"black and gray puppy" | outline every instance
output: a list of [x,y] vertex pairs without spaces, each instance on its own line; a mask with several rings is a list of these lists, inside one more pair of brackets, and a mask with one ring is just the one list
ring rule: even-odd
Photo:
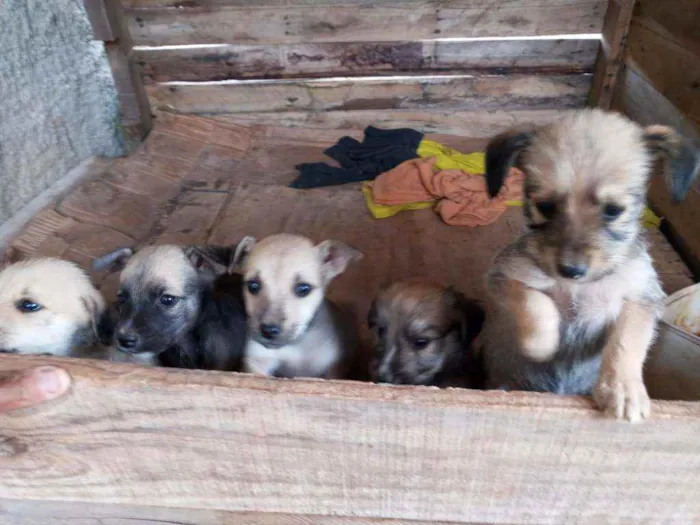
[[168,367],[232,371],[240,370],[246,335],[246,316],[243,302],[241,277],[224,273],[233,250],[226,248],[165,245],[144,247],[136,252],[128,248],[120,249],[101,258],[95,263],[96,269],[111,267],[115,271],[121,270],[114,331],[114,345],[119,352],[133,356],[138,361]]

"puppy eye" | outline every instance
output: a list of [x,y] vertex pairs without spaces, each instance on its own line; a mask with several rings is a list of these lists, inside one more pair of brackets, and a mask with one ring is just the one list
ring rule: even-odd
[[419,339],[415,339],[412,343],[415,349],[420,350],[424,349],[428,346],[430,342],[428,339],[420,338]]
[[294,287],[294,292],[297,297],[302,298],[306,297],[310,294],[314,287],[306,283],[299,283]]
[[160,301],[162,305],[169,307],[174,306],[179,300],[179,298],[171,295],[165,294],[160,297]]
[[257,295],[260,291],[262,287],[261,283],[257,280],[253,279],[246,282],[246,286],[248,290],[251,295]]
[[118,304],[123,304],[127,301],[128,297],[128,295],[126,292],[122,291],[119,291],[117,295],[117,300]]
[[535,205],[541,215],[546,219],[552,219],[556,212],[556,206],[554,202],[548,201],[540,201],[535,203]]
[[384,337],[386,334],[386,328],[382,326],[381,326],[377,328],[377,334],[379,338],[384,338]]
[[610,221],[617,219],[620,215],[624,212],[625,208],[614,204],[606,204],[603,209],[603,215],[605,220]]
[[16,308],[21,312],[26,313],[30,313],[38,311],[42,309],[41,305],[32,301],[24,299],[26,300],[21,300],[16,304]]

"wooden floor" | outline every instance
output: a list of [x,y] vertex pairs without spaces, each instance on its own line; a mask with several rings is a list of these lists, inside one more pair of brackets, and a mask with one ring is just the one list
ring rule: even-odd
[[[375,220],[368,214],[358,185],[312,190],[294,190],[286,187],[296,174],[295,165],[301,162],[327,160],[321,151],[346,133],[361,137],[361,129],[321,129],[252,124],[250,119],[187,117],[163,113],[158,116],[153,131],[139,150],[127,158],[95,162],[91,175],[53,206],[40,212],[10,245],[22,256],[52,255],[71,259],[88,268],[94,258],[119,247],[153,243],[201,243],[236,244],[244,235],[263,236],[278,232],[293,232],[307,235],[318,241],[331,238],[350,243],[364,252],[365,259],[342,276],[330,287],[333,298],[353,303],[360,319],[364,317],[371,300],[382,283],[411,276],[424,276],[439,280],[477,297],[483,296],[482,278],[494,253],[522,231],[521,210],[512,208],[494,225],[476,228],[446,226],[432,210],[404,212],[390,219]],[[658,230],[649,230],[652,252],[667,293],[692,284],[689,272]],[[485,144],[446,136],[430,136],[463,151],[474,151]],[[116,275],[92,274],[109,300],[116,292]]]

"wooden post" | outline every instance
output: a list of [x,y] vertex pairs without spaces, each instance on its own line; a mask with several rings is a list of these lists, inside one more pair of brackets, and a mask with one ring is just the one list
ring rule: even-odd
[[608,6],[603,25],[601,46],[596,63],[593,82],[589,100],[589,105],[605,109],[610,109],[614,90],[619,76],[621,64],[624,60],[624,56],[629,28],[636,0],[609,0]]
[[84,5],[93,29],[93,37],[104,42],[107,56],[110,63],[119,99],[121,118],[121,125],[128,152],[143,140],[150,130],[152,125],[152,116],[148,100],[141,77],[131,58],[133,43],[123,18],[122,8],[119,0],[84,0]]

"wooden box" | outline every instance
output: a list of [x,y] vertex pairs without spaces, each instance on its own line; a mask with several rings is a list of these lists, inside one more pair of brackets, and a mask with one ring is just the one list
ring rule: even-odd
[[[0,416],[0,525],[216,525],[621,524],[700,524],[700,402],[654,401],[652,419],[637,425],[614,421],[597,412],[590,399],[550,395],[389,386],[343,381],[265,379],[240,374],[149,368],[99,361],[1,356],[0,371],[53,362],[68,369],[75,381],[71,395],[45,406]],[[178,115],[185,124],[178,136],[211,133],[205,126],[247,124],[254,134],[263,124],[288,135],[355,132],[368,124],[415,127],[429,133],[457,135],[476,144],[516,123],[550,121],[567,109],[592,105],[623,110],[637,120],[674,124],[693,140],[697,139],[698,108],[699,2],[691,0],[621,0],[150,0],[86,1],[97,39],[105,41],[120,96],[124,130],[136,145],[156,122]],[[681,207],[671,209],[665,189],[653,183],[651,204],[668,218],[668,228],[686,261],[697,270],[700,236],[698,191]],[[49,213],[35,223],[34,235],[61,222]],[[156,130],[149,139],[154,149],[163,135]],[[175,165],[189,154],[186,141]]]

